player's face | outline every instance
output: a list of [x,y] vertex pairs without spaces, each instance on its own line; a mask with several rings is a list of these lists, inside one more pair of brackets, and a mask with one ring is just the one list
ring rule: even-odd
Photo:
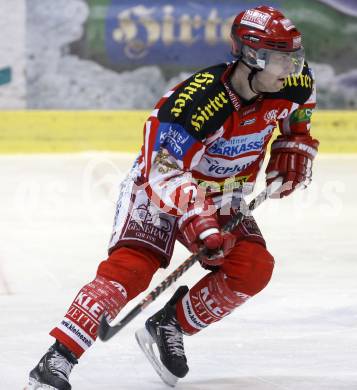
[[258,73],[256,77],[264,91],[269,92],[276,92],[283,88],[284,80],[291,75],[300,73],[304,62],[304,51],[302,47],[301,49],[295,52],[283,52],[267,50],[258,51],[258,56],[264,57],[264,69]]
[[295,69],[294,60],[290,55],[290,53],[273,52],[270,56],[269,61],[266,66],[265,70],[273,76],[273,75],[277,76],[286,77],[293,73]]
[[290,74],[288,73],[286,74],[282,73],[279,75],[275,75],[271,73],[266,70],[265,70],[258,72],[256,75],[257,89],[263,92],[268,92],[272,93],[277,92],[283,88],[285,78]]

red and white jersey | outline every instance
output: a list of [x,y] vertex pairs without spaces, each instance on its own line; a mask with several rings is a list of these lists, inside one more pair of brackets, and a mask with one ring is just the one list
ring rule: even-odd
[[300,76],[286,78],[284,88],[276,93],[265,93],[250,101],[245,101],[236,94],[230,83],[230,76],[238,62],[227,64],[220,64],[198,72],[165,94],[157,104],[144,126],[144,143],[137,162],[140,173],[141,181],[146,183],[146,189],[156,204],[170,214],[179,215],[183,212],[179,198],[182,192],[186,192],[185,203],[195,198],[197,185],[213,195],[244,186],[244,193],[252,191],[259,171],[263,163],[268,143],[272,136],[274,130],[277,126],[283,135],[309,133],[311,113],[316,104],[313,73],[306,63]]

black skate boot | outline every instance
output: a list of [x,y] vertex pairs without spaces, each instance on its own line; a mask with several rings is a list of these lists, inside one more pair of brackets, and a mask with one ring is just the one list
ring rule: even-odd
[[[147,320],[144,328],[136,332],[136,338],[141,348],[149,360],[153,367],[165,383],[174,388],[179,378],[183,378],[188,372],[189,368],[187,364],[187,360],[185,355],[183,341],[183,334],[179,324],[176,318],[176,304],[179,299],[186,294],[189,290],[187,286],[180,286],[168,303],[159,311]],[[155,343],[159,352],[159,358],[155,353],[153,347]]]
[[71,390],[71,386],[68,380],[69,376],[74,365],[78,363],[77,359],[72,352],[68,350],[65,346],[56,341],[56,343],[51,346],[47,352],[41,359],[37,366],[30,372],[29,379],[29,383],[25,390]]

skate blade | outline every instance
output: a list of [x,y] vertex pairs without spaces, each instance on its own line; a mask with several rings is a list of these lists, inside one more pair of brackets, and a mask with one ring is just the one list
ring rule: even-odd
[[24,390],[58,390],[58,389],[52,386],[44,384],[39,383],[36,379],[32,378],[29,378],[29,383],[25,386]]
[[179,378],[174,375],[162,364],[160,360],[156,355],[153,346],[156,343],[145,327],[135,332],[135,336],[138,343],[140,347],[146,356],[153,367],[164,383],[171,387],[175,387]]

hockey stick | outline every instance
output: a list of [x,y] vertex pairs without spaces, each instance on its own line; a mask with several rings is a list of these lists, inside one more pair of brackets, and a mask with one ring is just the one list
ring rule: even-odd
[[[164,280],[164,281],[153,290],[140,302],[120,321],[115,326],[110,326],[104,314],[103,314],[98,333],[99,337],[102,341],[106,341],[110,339],[132,320],[151,303],[164,291],[184,273],[198,261],[200,257],[200,253],[191,256],[169,275]],[[259,194],[247,205],[242,201],[243,206],[238,213],[223,227],[223,231],[229,232],[234,230],[238,226],[240,222],[263,202],[267,199],[269,193],[267,188]]]

